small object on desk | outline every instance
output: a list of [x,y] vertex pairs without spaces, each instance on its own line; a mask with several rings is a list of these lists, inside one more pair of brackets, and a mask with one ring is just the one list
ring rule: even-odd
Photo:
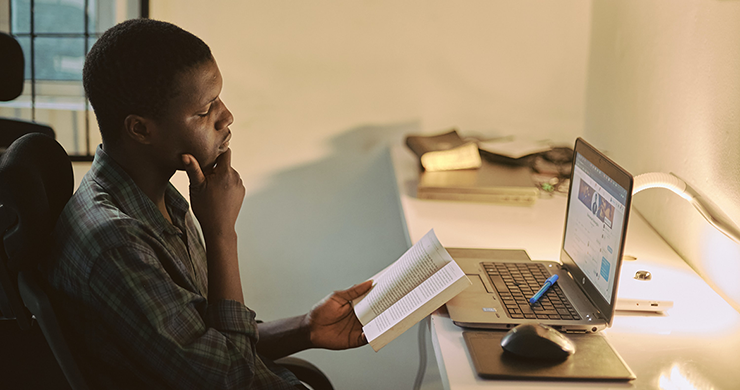
[[651,272],[642,268],[644,265],[637,263],[624,264],[621,273],[623,276],[620,280],[616,303],[615,310],[622,311],[663,313],[674,307],[674,297],[672,293],[674,282],[673,275],[661,267],[656,265],[652,265]]
[[558,279],[559,277],[556,273],[547,279],[544,283],[542,287],[529,299],[529,303],[532,304],[536,303]]
[[465,169],[475,169],[480,168],[482,162],[477,145],[472,141],[452,149],[426,152],[421,157],[421,163],[426,171],[443,171]]
[[535,140],[520,138],[512,136],[491,140],[481,141],[478,144],[480,149],[489,153],[495,154],[513,159],[517,159],[538,153],[550,151],[553,147],[552,143],[548,140]]
[[652,274],[648,271],[644,270],[640,270],[635,273],[634,279],[641,280],[645,280],[645,281],[653,279],[652,278]]
[[[548,140],[540,141],[534,141],[519,139],[513,136],[508,136],[490,140],[482,140],[478,141],[478,147],[480,151],[481,157],[493,163],[517,166],[521,166],[534,167],[535,164],[542,165],[542,161],[556,162],[546,156],[552,155],[554,149],[563,149],[561,148],[554,148]],[[570,165],[566,161],[564,166]],[[538,159],[538,157],[545,157],[544,159]],[[572,155],[572,148],[569,153]],[[557,158],[554,160],[561,160]]]
[[426,153],[432,151],[446,150],[453,149],[466,143],[459,135],[455,129],[452,130],[445,133],[434,135],[411,135],[407,136],[405,141],[408,148],[416,154],[419,158]]
[[481,159],[477,144],[474,142],[467,141],[460,137],[455,129],[448,132],[440,134],[427,136],[419,135],[411,135],[406,137],[406,144],[410,150],[414,152],[419,159],[423,170],[434,171],[440,171],[466,169],[478,169],[481,165]]
[[503,350],[523,358],[528,358],[546,360],[562,360],[566,359],[575,353],[576,349],[573,343],[568,337],[551,327],[543,324],[521,324],[510,330],[501,340],[501,346]]

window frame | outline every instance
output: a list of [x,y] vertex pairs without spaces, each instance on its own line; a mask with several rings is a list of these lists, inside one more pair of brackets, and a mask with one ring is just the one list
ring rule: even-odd
[[[87,97],[82,88],[81,81],[73,80],[55,80],[37,79],[36,68],[36,38],[79,38],[84,40],[84,54],[89,52],[91,39],[99,38],[102,32],[90,31],[90,2],[96,0],[84,0],[84,13],[83,18],[84,28],[83,32],[70,33],[42,32],[37,31],[35,18],[35,0],[29,0],[30,24],[28,32],[13,32],[13,0],[8,0],[8,33],[17,39],[30,39],[29,57],[25,60],[30,62],[30,75],[26,74],[24,78],[24,90],[30,90],[30,99],[18,99],[2,104],[2,106],[17,109],[30,108],[32,121],[36,121],[36,109],[39,105],[39,97],[70,96],[59,92],[76,89],[82,93],[78,95],[71,95],[73,101],[79,96],[80,102],[41,103],[41,108],[57,105],[54,109],[71,112],[74,118],[73,122],[77,123],[77,113],[82,111],[84,118],[84,135],[84,145],[82,154],[68,154],[72,161],[93,161],[95,145],[91,145],[91,136],[90,132],[92,111]],[[139,8],[139,18],[149,18],[149,0],[138,0]],[[73,136],[75,140],[82,126],[78,124]]]

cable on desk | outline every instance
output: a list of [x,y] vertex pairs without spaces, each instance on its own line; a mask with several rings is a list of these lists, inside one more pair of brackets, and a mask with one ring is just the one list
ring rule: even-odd
[[427,355],[425,339],[426,330],[431,324],[431,318],[432,317],[428,316],[418,324],[418,333],[419,355],[420,360],[419,364],[419,368],[416,377],[413,389],[416,390],[420,390],[425,374],[427,363]]

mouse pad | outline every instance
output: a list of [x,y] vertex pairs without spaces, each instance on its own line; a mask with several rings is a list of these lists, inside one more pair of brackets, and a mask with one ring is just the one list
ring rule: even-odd
[[500,343],[506,331],[464,331],[463,335],[476,371],[480,377],[494,379],[567,380],[622,381],[628,381],[636,378],[631,370],[601,334],[567,334],[576,346],[576,352],[564,361],[550,361],[527,359],[513,355],[503,350]]

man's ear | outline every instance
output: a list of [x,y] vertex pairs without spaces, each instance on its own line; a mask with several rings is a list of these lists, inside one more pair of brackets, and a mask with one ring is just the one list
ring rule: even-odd
[[151,144],[152,132],[154,125],[151,120],[135,114],[129,114],[124,120],[124,135],[138,143],[143,144]]

